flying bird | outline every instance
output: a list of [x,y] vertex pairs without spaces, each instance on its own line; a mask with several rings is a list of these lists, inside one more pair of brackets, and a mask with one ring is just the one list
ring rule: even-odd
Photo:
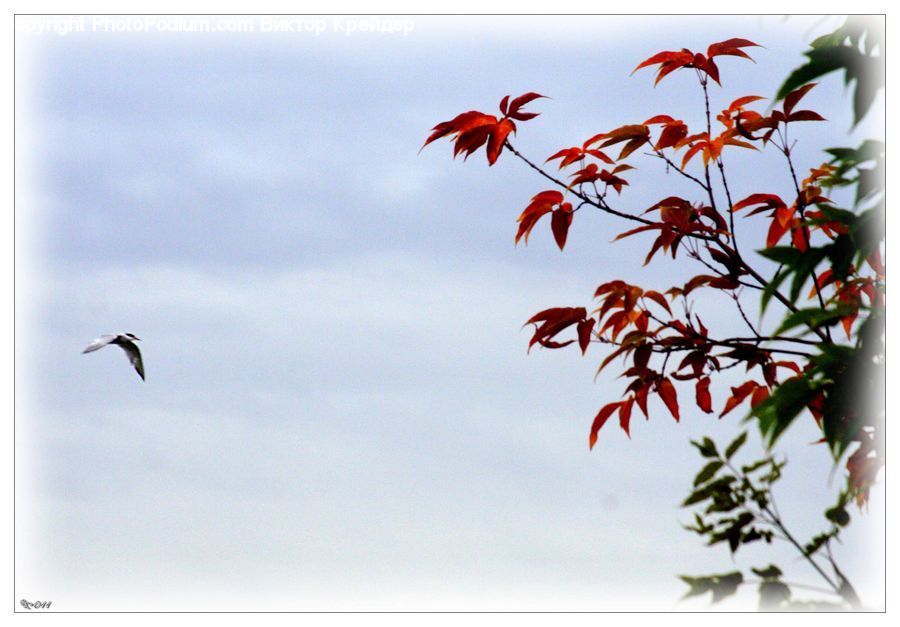
[[122,348],[125,352],[129,360],[141,378],[145,380],[144,370],[141,355],[135,341],[140,341],[140,339],[131,333],[114,334],[104,335],[95,340],[82,351],[83,354],[98,350],[110,344],[115,344]]

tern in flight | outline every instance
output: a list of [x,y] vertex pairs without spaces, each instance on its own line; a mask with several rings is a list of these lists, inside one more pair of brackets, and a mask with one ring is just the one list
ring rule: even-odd
[[121,333],[117,334],[104,335],[95,340],[82,351],[83,354],[98,350],[110,344],[115,344],[122,348],[125,352],[129,360],[141,378],[145,380],[144,370],[141,355],[137,345],[133,342],[141,340],[132,333]]

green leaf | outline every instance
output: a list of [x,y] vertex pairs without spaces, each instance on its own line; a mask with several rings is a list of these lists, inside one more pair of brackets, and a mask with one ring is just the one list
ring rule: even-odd
[[818,390],[806,376],[787,380],[775,389],[771,396],[751,410],[750,417],[757,417],[761,434],[768,447],[772,446],[783,432],[812,399]]
[[691,441],[691,444],[695,446],[703,457],[720,457],[714,442],[708,437],[704,437],[701,443],[695,441]]
[[734,594],[739,586],[743,583],[743,575],[739,570],[734,572],[717,575],[695,577],[683,575],[679,575],[679,578],[687,584],[690,588],[682,598],[686,598],[701,595],[707,592],[712,592],[712,602],[717,603],[726,598]]
[[690,588],[681,599],[684,599],[701,595],[711,590],[713,585],[713,577],[695,577],[683,575],[679,575],[679,578],[687,584]]
[[705,465],[696,476],[693,483],[695,487],[711,479],[715,474],[724,464],[724,462],[719,460],[714,460]]
[[851,235],[861,257],[865,257],[878,248],[885,237],[885,203],[883,199],[871,208],[860,213],[858,220],[851,228]]
[[784,246],[776,246],[758,251],[760,255],[789,267],[795,267],[802,259],[803,253],[794,247]]
[[794,312],[787,316],[774,334],[779,335],[789,330],[799,326],[805,325],[812,329],[824,326],[830,326],[836,324],[845,316],[853,312],[854,308],[852,305],[847,304],[843,305],[837,305],[831,309],[812,308],[804,309]]
[[855,255],[857,251],[853,241],[849,235],[841,234],[836,237],[832,244],[826,247],[827,251],[827,255],[831,263],[834,274],[834,278],[839,281],[844,281],[849,273]]
[[822,533],[813,537],[809,543],[804,546],[804,555],[810,556],[820,549],[829,539],[833,537],[833,533]]
[[796,302],[807,280],[811,276],[815,273],[816,268],[827,254],[827,247],[811,248],[803,254],[798,264],[793,268],[794,272],[794,277],[791,284],[789,298],[792,303]]
[[780,268],[770,281],[764,286],[761,298],[761,314],[765,312],[768,305],[774,295],[777,291],[781,284],[789,275],[791,271]]
[[771,458],[765,458],[757,461],[751,464],[742,466],[741,470],[744,474],[748,474],[755,471],[769,463]]
[[743,583],[743,576],[741,572],[737,571],[718,576],[713,584],[712,595],[712,602],[717,603],[726,598],[734,594],[739,586]]
[[758,576],[762,578],[777,578],[782,575],[782,571],[774,564],[770,564],[769,566],[763,569],[751,568],[752,572],[753,572]]
[[[851,16],[837,29],[812,41],[811,49],[803,53],[810,59],[806,64],[795,69],[779,89],[776,100],[784,98],[788,93],[818,77],[843,68],[845,85],[855,80],[854,101],[854,126],[862,119],[870,108],[878,92],[884,85],[883,31],[870,19]],[[871,54],[877,47],[881,56]]]
[[847,226],[851,227],[857,223],[859,216],[855,213],[851,211],[828,205],[821,205],[819,208],[825,218],[821,220],[810,219],[810,225],[816,225],[825,222],[835,221]]
[[784,583],[777,580],[766,580],[760,583],[759,590],[760,599],[759,604],[759,610],[774,610],[780,608],[791,599],[791,589]]
[[824,515],[828,520],[841,527],[846,527],[850,522],[850,516],[844,507],[833,507],[826,510]]
[[810,59],[806,64],[795,69],[780,87],[775,100],[780,100],[793,90],[819,77],[837,70],[843,69],[845,73],[845,84],[855,80],[854,101],[854,126],[864,117],[873,103],[878,92],[884,85],[883,58],[867,55],[852,46],[838,45],[823,45],[803,53]]
[[805,64],[795,69],[788,77],[779,89],[774,100],[781,100],[789,93],[823,75],[842,68],[847,62],[842,50],[844,46],[830,46],[811,50],[804,54],[811,60]]
[[744,431],[731,442],[726,449],[725,454],[725,459],[730,459],[741,447],[746,441],[748,432]]
[[708,486],[694,491],[682,502],[681,506],[686,507],[704,501],[712,496],[712,491]]

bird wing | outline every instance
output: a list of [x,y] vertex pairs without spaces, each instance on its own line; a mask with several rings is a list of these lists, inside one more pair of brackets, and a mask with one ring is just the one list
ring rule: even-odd
[[118,344],[125,352],[128,357],[130,362],[143,380],[145,380],[144,370],[141,355],[137,345],[129,341],[123,341]]
[[113,334],[111,335],[104,335],[99,338],[95,340],[85,348],[82,352],[83,354],[95,351],[111,343],[118,335]]

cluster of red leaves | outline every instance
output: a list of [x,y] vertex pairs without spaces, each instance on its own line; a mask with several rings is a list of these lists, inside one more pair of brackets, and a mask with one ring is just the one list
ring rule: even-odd
[[[621,357],[632,362],[621,375],[631,378],[621,400],[605,404],[594,417],[589,436],[590,448],[596,444],[599,431],[610,417],[617,412],[621,428],[630,436],[630,420],[634,404],[649,418],[648,399],[651,394],[657,395],[677,422],[680,418],[678,395],[673,381],[694,381],[696,407],[707,413],[714,412],[710,389],[711,375],[722,368],[722,358],[745,363],[748,372],[756,366],[761,369],[765,383],[750,380],[732,389],[719,415],[723,417],[748,398],[752,408],[764,401],[779,382],[777,372],[779,368],[789,369],[795,375],[801,375],[801,368],[792,361],[775,361],[770,353],[754,344],[731,343],[716,355],[717,343],[709,338],[708,330],[698,317],[688,315],[685,320],[674,319],[669,303],[663,294],[617,280],[601,284],[594,293],[601,303],[590,315],[584,307],[551,308],[538,313],[526,323],[536,326],[528,350],[536,344],[553,349],[565,347],[577,341],[583,354],[593,341],[617,346],[601,363],[598,373],[614,360]],[[653,353],[670,355],[682,353],[681,362],[667,374],[650,367]],[[557,337],[570,327],[575,329],[575,338],[562,340]],[[659,308],[654,314],[651,303]]]
[[[785,234],[790,232],[792,245],[798,249],[805,252],[808,248],[810,233],[805,220],[801,219],[798,210],[798,202],[793,203],[789,208],[778,195],[763,193],[755,193],[736,203],[731,209],[734,212],[750,207],[755,207],[746,215],[750,216],[769,211],[771,221],[766,241],[766,247],[775,247]],[[813,202],[828,202],[828,199],[820,195],[806,194],[807,198],[798,199],[805,207],[807,199]],[[810,192],[821,191],[816,188],[804,188]]]
[[884,466],[883,454],[878,454],[875,434],[866,430],[861,430],[859,437],[860,446],[848,459],[846,466],[849,472],[849,479],[855,495],[857,504],[860,508],[867,502],[870,487],[875,484],[879,470]]
[[740,48],[757,46],[759,45],[746,39],[733,38],[728,40],[712,44],[708,47],[706,55],[685,49],[678,51],[664,51],[656,54],[640,63],[631,74],[647,66],[658,65],[655,84],[659,83],[665,76],[679,69],[686,68],[693,68],[719,83],[719,70],[713,59],[718,56],[737,56],[752,60],[750,56]]
[[535,331],[529,343],[529,351],[536,343],[548,348],[561,348],[574,342],[574,339],[560,342],[552,339],[560,333],[570,327],[576,324],[579,344],[584,354],[591,339],[591,333],[596,320],[588,317],[585,307],[558,307],[548,309],[537,313],[524,324],[535,324]]
[[[781,110],[775,110],[768,116],[762,116],[755,112],[739,114],[734,119],[734,130],[747,139],[752,140],[761,140],[765,143],[769,141],[780,125],[785,125],[791,122],[806,121],[822,121],[826,120],[821,115],[811,110],[794,110],[800,99],[804,97],[808,91],[815,87],[816,83],[809,83],[791,92],[785,96]],[[768,129],[761,135],[755,137],[752,133],[764,129]]]
[[642,124],[645,126],[660,124],[664,126],[654,147],[658,151],[667,148],[676,146],[688,136],[688,126],[681,120],[677,120],[668,115],[657,115],[647,120]]
[[[687,311],[683,320],[674,317],[664,294],[615,280],[599,286],[594,296],[602,301],[589,315],[585,307],[556,307],[536,313],[527,323],[536,327],[528,347],[562,348],[576,342],[584,354],[592,341],[616,346],[601,363],[597,373],[618,357],[631,362],[622,375],[631,379],[621,400],[603,405],[592,423],[589,440],[592,449],[604,424],[614,413],[627,435],[634,404],[648,417],[648,397],[655,393],[676,420],[680,420],[678,395],[673,381],[693,381],[696,407],[712,414],[711,377],[723,368],[743,363],[748,373],[758,366],[764,382],[750,379],[732,388],[718,416],[723,417],[748,400],[752,409],[769,398],[779,384],[778,369],[788,369],[795,377],[804,373],[795,362],[774,360],[771,352],[752,343],[714,341],[700,319]],[[735,100],[715,118],[723,127],[717,136],[711,132],[691,133],[684,121],[668,115],[655,115],[641,124],[628,124],[604,133],[595,134],[579,146],[564,148],[551,155],[545,162],[559,161],[558,168],[577,167],[564,191],[588,203],[592,192],[601,203],[610,187],[620,194],[628,182],[619,175],[633,167],[621,162],[645,145],[671,163],[662,150],[684,151],[679,165],[682,172],[697,154],[702,157],[704,167],[719,163],[725,146],[757,149],[751,142],[781,141],[780,150],[789,156],[790,148],[784,144],[789,122],[824,120],[813,110],[797,110],[798,103],[816,84],[810,83],[787,94],[780,108],[765,115],[748,107],[763,98],[749,94]],[[658,219],[636,218],[644,224],[616,236],[616,240],[644,232],[659,231],[644,262],[648,263],[660,249],[674,257],[685,236],[705,240],[705,251],[726,270],[697,276],[665,292],[671,299],[684,298],[700,287],[729,291],[739,289],[741,276],[747,273],[738,254],[727,245],[732,236],[724,217],[715,208],[672,195],[651,206],[643,215],[658,212]],[[847,233],[847,227],[814,207],[830,202],[821,192],[837,169],[824,163],[801,182],[797,197],[790,205],[775,194],[753,193],[729,207],[732,214],[749,208],[748,216],[766,213],[770,221],[765,246],[774,248],[790,233],[790,245],[802,252],[809,250],[811,232],[818,230],[832,240]],[[437,125],[423,146],[448,135],[454,143],[454,153],[467,157],[484,145],[490,166],[496,162],[517,122],[538,116],[521,109],[542,95],[530,92],[514,99],[505,96],[499,105],[502,118],[472,110]],[[710,45],[704,54],[686,50],[661,52],[641,62],[634,71],[657,65],[655,84],[678,69],[695,69],[705,91],[709,78],[719,84],[718,56],[751,57],[742,49],[758,45],[746,39],[735,38]],[[873,278],[861,276],[851,267],[850,276],[837,281],[831,268],[818,275],[810,298],[830,287],[831,298],[850,312],[841,320],[848,337],[864,299],[883,307],[883,296]],[[546,190],[535,195],[519,217],[515,241],[527,240],[538,221],[549,213],[553,236],[560,249],[564,248],[575,210],[562,191]],[[861,437],[861,446],[847,461],[851,482],[861,495],[865,494],[882,464],[872,456],[874,444]],[[885,269],[877,249],[865,260],[882,282]],[[818,422],[822,420],[825,398],[820,392],[807,406]],[[663,356],[661,371],[650,367],[653,354]],[[621,144],[619,155],[613,160],[604,150]],[[666,369],[672,355],[683,355],[677,367]],[[574,338],[559,339],[565,331],[574,331]],[[655,142],[650,130],[660,126]]]
[[571,164],[582,160],[589,156],[596,158],[610,165],[614,165],[614,161],[607,156],[604,152],[591,146],[605,137],[605,134],[599,134],[590,138],[583,143],[581,147],[564,148],[550,156],[545,162],[549,162],[560,158],[559,170]]
[[[847,308],[848,312],[840,321],[848,339],[851,339],[852,326],[858,316],[859,310],[865,296],[869,306],[884,307],[884,296],[877,288],[874,277],[853,276],[845,281],[836,280],[833,269],[829,268],[813,279],[814,283],[808,294],[808,298],[813,298],[817,292],[822,292],[828,286],[834,286],[834,300]],[[848,272],[852,275],[856,273],[855,268],[851,265]],[[876,251],[879,258],[881,252]]]
[[661,233],[654,242],[645,260],[644,265],[648,264],[658,250],[671,251],[673,259],[675,258],[679,244],[686,235],[701,234],[727,233],[727,225],[721,215],[712,208],[703,204],[695,206],[683,198],[671,196],[656,203],[646,210],[644,214],[659,211],[660,220],[643,225],[619,234],[614,241],[647,231],[657,230]]
[[[626,164],[616,165],[612,170],[602,169],[595,163],[586,163],[587,157],[592,157],[606,164],[615,165],[615,161],[609,157],[601,150],[592,146],[602,141],[601,147],[609,146],[622,141],[630,140],[617,159],[621,160],[635,148],[647,141],[647,137],[638,138],[626,136],[618,129],[609,133],[597,134],[588,139],[579,147],[563,148],[549,157],[546,162],[560,159],[559,170],[576,163],[582,167],[571,176],[572,180],[568,187],[569,190],[578,185],[593,184],[599,181],[607,186],[615,189],[617,193],[621,193],[623,186],[628,185],[627,181],[621,178],[618,174],[634,167]],[[632,141],[638,141],[634,148],[630,148]]]
[[622,187],[629,182],[616,175],[633,167],[624,163],[617,166],[611,171],[604,169],[600,170],[596,163],[590,163],[584,168],[574,173],[569,188],[570,189],[578,185],[589,184],[593,184],[599,181],[609,187],[613,187],[617,193],[621,193]]
[[[649,367],[650,359],[654,351],[654,340],[660,329],[650,329],[650,321],[659,319],[649,309],[650,301],[671,316],[671,310],[664,296],[659,292],[648,290],[617,280],[601,284],[595,292],[595,298],[602,298],[600,306],[595,310],[600,328],[596,335],[602,340],[619,346],[601,362],[598,373],[619,356],[631,357],[633,365],[622,375],[633,379],[625,389],[625,399],[604,405],[595,417],[590,430],[589,445],[592,449],[596,443],[599,431],[613,412],[618,411],[620,426],[630,438],[630,417],[634,403],[648,419],[648,395],[656,393],[677,422],[681,418],[676,390],[670,379]],[[633,327],[618,342],[617,337],[629,327]],[[608,332],[608,337],[602,337]]]
[[516,244],[523,236],[527,245],[530,233],[540,218],[548,213],[552,213],[551,222],[551,228],[558,246],[562,250],[566,242],[568,230],[572,222],[574,211],[570,202],[563,202],[564,197],[561,192],[554,190],[547,190],[539,193],[533,197],[530,203],[518,218],[519,226],[515,239]]
[[739,386],[731,387],[731,394],[728,398],[719,417],[723,417],[749,397],[750,405],[753,409],[769,397],[773,389],[778,383],[777,368],[786,368],[799,375],[803,372],[796,362],[788,361],[774,361],[769,357],[759,364],[762,368],[765,384],[760,383],[754,380],[748,380]]
[[465,159],[483,145],[487,144],[486,152],[489,165],[493,165],[500,155],[509,134],[517,132],[514,120],[527,121],[540,114],[520,111],[524,106],[534,100],[545,96],[530,92],[511,100],[508,95],[501,100],[499,107],[502,114],[501,118],[474,110],[463,113],[448,121],[442,122],[435,126],[423,145],[422,149],[435,140],[449,135],[454,142],[454,157],[463,152]]

